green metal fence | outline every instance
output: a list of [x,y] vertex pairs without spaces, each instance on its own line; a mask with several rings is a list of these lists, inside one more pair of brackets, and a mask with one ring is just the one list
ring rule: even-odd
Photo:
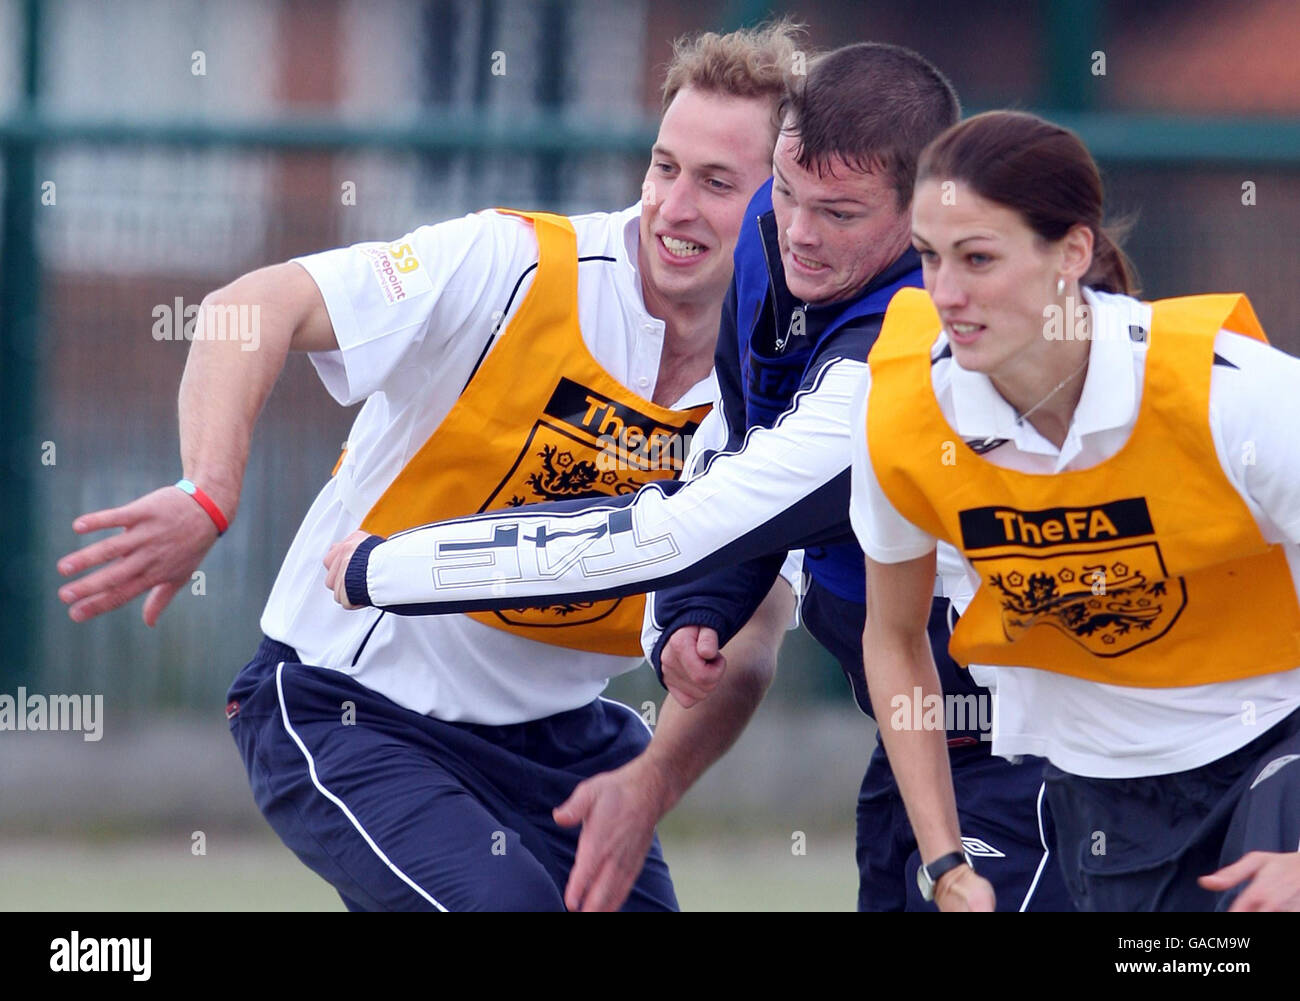
[[[182,591],[153,633],[140,622],[138,605],[79,627],[69,622],[56,596],[55,558],[78,544],[69,523],[81,511],[121,504],[180,475],[174,403],[186,345],[153,337],[153,310],[179,298],[188,305],[241,272],[293,255],[364,239],[390,239],[420,223],[498,203],[531,204],[566,211],[619,208],[635,199],[654,125],[649,115],[576,115],[557,83],[527,119],[430,109],[415,120],[392,123],[314,115],[216,120],[87,115],[52,107],[43,99],[46,4],[24,0],[10,6],[20,14],[21,91],[0,120],[3,196],[0,338],[0,451],[0,692],[22,684],[49,690],[106,691],[124,706],[218,706],[226,684],[256,643],[261,605],[300,519],[328,474],[351,419],[325,395],[305,359],[293,358],[259,425],[238,522],[207,561],[201,593]],[[1129,245],[1150,296],[1231,289],[1248,290],[1276,344],[1300,352],[1300,308],[1293,294],[1300,223],[1300,121],[1138,116],[1084,109],[1076,88],[1050,80],[1047,92],[1068,109],[1045,114],[1078,130],[1106,168],[1112,206],[1139,217]],[[842,694],[845,688],[825,659],[787,684],[790,691]],[[564,5],[543,26],[541,46],[564,50]],[[339,184],[358,177],[368,206],[349,206],[338,198]],[[1096,17],[1105,4],[1066,4],[1070,18]],[[400,212],[385,212],[383,191],[401,184]],[[768,4],[729,6],[726,17],[753,17]],[[793,660],[816,659],[809,645],[795,643]],[[43,202],[50,180],[57,182],[57,202]]]

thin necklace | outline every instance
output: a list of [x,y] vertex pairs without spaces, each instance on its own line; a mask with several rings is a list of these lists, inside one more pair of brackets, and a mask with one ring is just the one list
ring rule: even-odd
[[1084,360],[1079,367],[1063,379],[1037,403],[1027,411],[1018,414],[1016,423],[1021,426],[1029,416],[1055,396],[1064,386],[1080,374],[1088,364],[1090,355],[1086,354]]
[[[1090,353],[1085,355],[1085,357],[1081,365],[1063,379],[1041,399],[1033,406],[1023,413],[1017,412],[1016,422],[1017,426],[1023,426],[1024,422],[1037,410],[1050,400],[1062,389],[1086,368],[1090,359]],[[986,438],[981,447],[987,449],[1001,438],[1000,434],[995,433]]]

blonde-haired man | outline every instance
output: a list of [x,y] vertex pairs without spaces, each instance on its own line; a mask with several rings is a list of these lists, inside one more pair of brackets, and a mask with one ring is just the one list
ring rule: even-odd
[[[678,473],[680,451],[715,396],[712,356],[744,207],[770,173],[778,106],[797,43],[797,30],[783,23],[678,43],[641,204],[617,213],[564,217],[489,211],[418,229],[394,242],[339,249],[255,271],[206,297],[205,304],[256,303],[263,307],[262,350],[244,353],[232,342],[195,338],[180,391],[183,480],[120,508],[81,516],[75,530],[127,529],[60,560],[65,575],[108,564],[59,591],[76,622],[110,610],[149,589],[143,618],[152,625],[236,512],[253,425],[289,350],[307,350],[329,392],[344,406],[365,401],[339,465],[308,513],[285,559],[261,621],[266,639],[231,687],[226,711],[259,807],[286,844],[357,910],[564,909],[564,889],[580,850],[577,824],[600,831],[591,786],[558,824],[551,813],[583,780],[632,762],[651,740],[635,712],[600,697],[608,678],[638,666],[641,598],[442,618],[347,614],[324,587],[320,552],[360,523],[385,534],[437,519],[522,503],[619,492]],[[689,777],[702,746],[730,743],[762,694],[765,682],[745,689],[746,712],[723,705],[670,724],[655,742],[667,772]],[[674,909],[677,901],[656,840],[630,886],[625,909]],[[778,634],[793,601],[779,581],[756,627]],[[770,650],[754,658],[758,675],[770,676]],[[569,906],[597,905],[576,889]],[[612,900],[628,889],[621,885],[600,891]]]

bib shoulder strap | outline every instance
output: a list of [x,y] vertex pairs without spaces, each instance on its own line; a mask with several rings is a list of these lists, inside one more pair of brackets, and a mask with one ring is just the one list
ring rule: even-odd
[[930,349],[942,325],[941,320],[927,292],[923,288],[903,287],[890,300],[880,333],[868,356],[868,363],[874,365],[885,362],[923,355],[928,361]]
[[537,227],[552,227],[573,234],[574,230],[571,222],[568,217],[548,212],[519,210],[500,207],[493,209],[499,214],[514,216],[525,220]]
[[530,322],[547,329],[576,315],[578,262],[576,233],[568,217],[549,213],[496,208],[497,213],[521,218],[533,226],[538,246],[537,274],[517,316],[527,315]]
[[1215,337],[1222,327],[1267,343],[1267,338],[1246,296],[1238,293],[1189,296],[1153,301],[1142,408],[1154,407],[1169,418],[1171,427],[1181,428],[1188,434],[1192,428],[1207,429]]
[[1247,296],[1241,293],[1221,293],[1189,296],[1159,300],[1152,303],[1153,328],[1157,322],[1170,329],[1176,329],[1213,338],[1221,328],[1229,330],[1268,343],[1267,337]]

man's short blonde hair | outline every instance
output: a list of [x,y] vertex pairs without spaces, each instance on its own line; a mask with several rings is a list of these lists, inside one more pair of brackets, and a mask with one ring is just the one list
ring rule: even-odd
[[775,111],[786,94],[789,75],[800,72],[808,56],[804,43],[806,32],[803,25],[789,18],[780,18],[753,28],[741,29],[722,35],[712,32],[677,39],[664,83],[662,110],[666,110],[680,91],[689,87],[716,94],[748,98],[768,98],[773,104],[774,126],[778,125]]

